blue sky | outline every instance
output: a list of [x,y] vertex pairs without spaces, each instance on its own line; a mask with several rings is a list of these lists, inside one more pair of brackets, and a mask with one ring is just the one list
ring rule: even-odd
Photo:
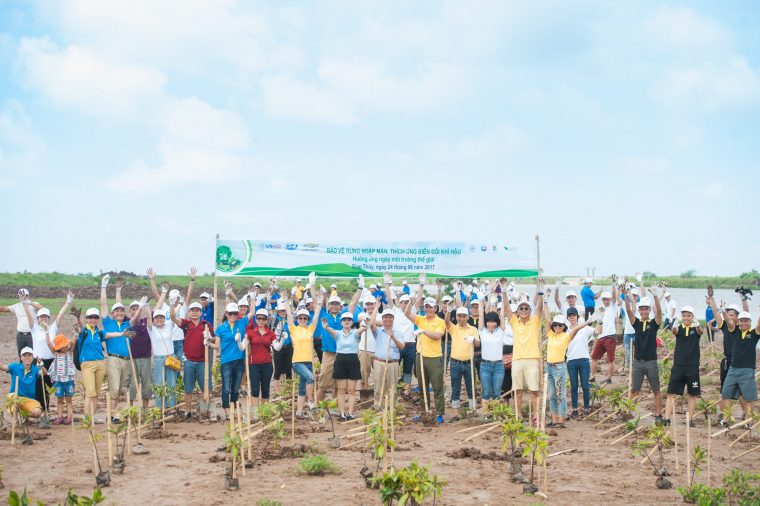
[[0,271],[93,272],[108,269],[181,273],[192,263],[206,273],[212,270],[214,237],[311,241],[342,239],[523,241],[542,236],[542,264],[548,274],[581,275],[589,265],[599,273],[648,271],[674,275],[692,268],[703,274],[737,274],[757,267],[760,153],[760,8],[756,2],[650,2],[560,1],[374,2],[110,1],[82,0],[29,2],[0,0],[0,203],[7,243],[0,250]]

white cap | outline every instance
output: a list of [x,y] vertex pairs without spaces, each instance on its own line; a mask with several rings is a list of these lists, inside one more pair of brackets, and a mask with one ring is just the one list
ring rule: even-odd
[[328,298],[328,303],[342,303],[342,301],[340,297],[336,296],[332,296]]
[[257,282],[253,284],[254,287],[258,287],[260,288],[263,286],[258,282]]
[[49,309],[45,308],[42,308],[37,312],[37,316],[50,316],[50,312]]
[[639,300],[638,307],[650,307],[651,309],[651,301],[649,297],[643,297]]
[[[120,308],[124,309],[126,307],[121,303],[116,302],[118,303],[114,303],[111,308],[111,311],[115,311],[116,309]],[[138,304],[139,306],[139,303]]]
[[378,288],[376,284],[371,284],[370,287],[370,289],[376,289]]
[[286,310],[286,306],[284,302],[278,302],[276,306],[276,311],[282,311]]
[[242,298],[244,299],[240,299],[238,303],[238,306],[246,306],[250,307],[250,303],[247,298]]
[[389,315],[395,318],[395,315],[392,310],[388,309],[384,309],[381,314],[381,316],[384,316]]
[[463,307],[459,307],[456,311],[456,315],[464,314],[465,315],[469,315],[469,312],[467,308]]
[[739,312],[738,319],[750,319],[751,321],[751,315],[750,313],[746,311]]
[[267,309],[261,308],[262,309],[258,309],[255,313],[256,317],[257,316],[261,315],[269,317],[269,312]]
[[304,304],[308,304],[313,302],[313,299],[310,297],[306,297],[304,300]]
[[449,302],[453,301],[453,299],[452,297],[448,295],[444,295],[441,299],[442,302]]
[[351,319],[353,322],[353,314],[349,312],[345,312],[341,314],[340,317],[341,320],[346,319]]
[[166,318],[166,314],[165,312],[158,309],[157,309],[152,312],[152,317],[154,318],[158,316],[162,316],[162,317]]
[[180,293],[178,289],[171,289],[168,294],[170,298],[173,297],[179,297],[180,295]]
[[302,282],[302,278],[298,277],[300,278],[296,278],[296,282],[298,283]]
[[403,285],[407,285],[408,284],[406,280],[403,280],[402,283]]
[[436,305],[436,300],[430,297],[428,297],[424,299],[424,306],[430,306],[435,307]]
[[668,292],[665,292],[664,295],[664,297],[669,297],[672,295]]
[[601,295],[601,298],[604,299],[610,299],[612,298],[611,293],[607,291],[603,291]]
[[590,277],[588,277],[584,279],[584,284],[591,283],[593,283],[593,279]]
[[731,304],[726,307],[726,311],[731,310],[735,311],[735,312],[739,313],[741,312],[741,308],[737,305],[735,304]]
[[134,306],[140,306],[140,302],[136,300],[133,300],[130,304],[129,306],[130,308]]
[[532,306],[529,301],[521,301],[517,303],[516,308],[516,309],[520,309],[518,308],[523,305],[527,305],[531,310],[532,308]]
[[478,299],[472,299],[470,303],[471,307],[473,305],[480,305],[480,300]]
[[639,293],[639,290],[637,288],[633,287],[632,289],[631,287],[631,294],[636,295],[640,294]]
[[366,297],[363,301],[364,306],[365,305],[369,303],[373,304],[376,303],[376,299],[374,297],[368,296],[370,297]]
[[239,308],[238,304],[234,303],[228,303],[225,308],[225,312],[229,313],[232,312],[239,312]]
[[99,310],[96,308],[91,308],[87,310],[85,314],[86,317],[93,316],[100,316]]
[[411,299],[409,295],[407,294],[403,294],[399,299],[400,302],[406,301],[410,301]]
[[34,354],[33,349],[27,346],[27,347],[22,348],[20,355],[29,354]]
[[565,297],[568,298],[572,296],[577,298],[577,293],[571,290],[567,292]]
[[310,316],[309,311],[305,309],[301,308],[303,309],[299,309],[296,313],[296,317],[305,315],[306,317]]
[[553,324],[556,323],[561,324],[567,326],[567,322],[565,318],[561,315],[557,315],[553,318],[552,322]]
[[210,298],[210,294],[208,292],[204,292],[200,294],[199,298]]
[[337,288],[337,285],[333,283],[330,287],[333,288]]
[[692,306],[688,305],[681,307],[681,313],[686,312],[691,313],[693,316],[694,314],[694,310]]
[[202,305],[198,302],[194,302],[190,304],[188,308],[189,310],[194,309],[198,309],[202,310]]

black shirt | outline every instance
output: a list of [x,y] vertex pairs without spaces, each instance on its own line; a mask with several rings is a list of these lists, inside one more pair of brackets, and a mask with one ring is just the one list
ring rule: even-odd
[[676,341],[674,355],[674,364],[680,366],[685,366],[693,368],[698,368],[700,363],[700,344],[699,346],[700,336],[694,326],[687,329],[683,325],[679,325],[675,333]]
[[659,328],[659,324],[653,319],[649,319],[644,324],[637,316],[633,325],[635,333],[635,347],[634,358],[638,360],[644,360],[648,361],[657,359],[657,344],[656,339]]
[[724,319],[722,326],[719,328],[722,332],[723,337],[723,341],[724,357],[726,357],[727,365],[730,364],[730,360],[732,355],[732,351],[734,342],[741,333],[738,325],[734,326],[734,330],[729,332],[727,323]]
[[736,368],[748,368],[755,369],[756,357],[756,346],[760,339],[760,335],[753,328],[745,333],[739,330],[733,345],[732,355],[730,365]]

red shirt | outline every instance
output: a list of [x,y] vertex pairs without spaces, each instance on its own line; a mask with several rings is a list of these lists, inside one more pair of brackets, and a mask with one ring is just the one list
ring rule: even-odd
[[187,359],[194,362],[205,362],[204,332],[205,328],[208,328],[210,335],[214,337],[214,332],[213,327],[204,320],[200,320],[198,325],[193,324],[192,320],[182,319],[181,327],[185,334],[184,349],[184,353]]
[[274,332],[267,327],[264,327],[265,333],[261,334],[258,327],[253,321],[247,326],[246,335],[251,345],[249,360],[249,364],[263,364],[270,363],[272,359],[270,351],[270,346],[276,339]]

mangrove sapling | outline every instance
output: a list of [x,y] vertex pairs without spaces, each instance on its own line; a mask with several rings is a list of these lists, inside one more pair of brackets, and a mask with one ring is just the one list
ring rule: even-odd
[[[634,445],[634,447],[645,451],[646,458],[652,466],[654,471],[654,475],[658,477],[656,484],[657,488],[668,488],[672,487],[672,483],[664,477],[671,475],[664,465],[664,450],[673,446],[673,442],[670,436],[661,425],[656,424],[647,428],[645,438]],[[649,449],[658,451],[658,462],[657,464],[652,460]]]
[[399,505],[414,506],[420,506],[428,497],[432,496],[434,506],[436,502],[436,498],[441,497],[443,487],[448,484],[444,481],[439,479],[437,475],[430,473],[429,467],[420,465],[414,460],[409,466],[383,473],[383,475],[371,479],[368,486],[379,489],[382,505],[391,506],[396,500]]
[[534,481],[535,477],[534,472],[536,464],[541,464],[546,457],[548,445],[548,436],[538,428],[526,428],[522,433],[520,437],[525,446],[521,456],[524,458],[530,455],[531,459],[531,469],[529,482],[523,485],[523,493],[534,494],[539,490]]
[[339,474],[342,472],[341,468],[330,461],[329,458],[324,455],[312,455],[301,460],[295,470],[296,474],[306,474],[312,476],[323,476],[326,474]]
[[100,434],[97,434],[94,429],[94,424],[91,415],[83,415],[81,428],[87,430],[89,435],[89,439],[92,445],[95,464],[95,470],[97,470],[96,479],[96,488],[105,487],[110,485],[110,471],[103,471],[100,463],[98,450],[97,447],[97,442],[100,438]]
[[525,429],[521,421],[514,417],[501,423],[502,450],[506,452],[509,445],[508,456],[508,460],[510,464],[509,472],[513,475],[513,481],[521,482],[524,481],[524,476],[522,476],[522,467],[520,459],[519,442],[521,441],[523,433]]
[[[225,434],[223,441],[225,446],[225,450],[231,455],[231,465],[229,469],[229,473],[225,473],[225,488],[228,490],[239,490],[239,480],[236,474],[238,464],[242,451],[243,443],[240,435],[235,432],[234,427],[234,418],[230,421],[230,425]],[[234,412],[234,405],[232,405],[231,412],[231,416]]]
[[[126,421],[122,419],[120,423],[108,429],[115,437],[116,449],[111,466],[115,474],[123,474],[125,464],[124,455],[127,442],[127,426]],[[121,439],[121,445],[120,442],[120,437]]]
[[[362,444],[364,448],[367,448],[367,435],[369,435],[369,428],[376,423],[376,414],[373,410],[369,409],[362,412],[362,422],[364,425],[365,429],[363,432],[363,442]],[[361,473],[365,473],[368,469],[366,463],[367,454],[365,451],[364,456],[364,460]]]
[[273,438],[274,448],[275,452],[278,448],[278,441],[284,439],[286,435],[286,429],[284,421],[282,419],[278,419],[272,423],[272,424],[269,428]]
[[395,442],[389,435],[383,426],[383,424],[378,423],[368,428],[370,438],[369,447],[373,455],[376,462],[375,475],[378,473],[387,448],[391,448],[395,449],[396,445]]
[[41,501],[33,499],[29,497],[28,498],[26,486],[21,494],[20,494],[14,490],[11,490],[8,497],[8,504],[11,506],[27,506],[31,505],[38,506],[45,506]]
[[63,506],[90,506],[104,502],[105,498],[100,488],[96,488],[93,492],[91,496],[84,496],[75,494],[72,489],[68,489],[66,498],[64,501]]
[[146,410],[144,416],[145,424],[150,426],[154,429],[159,429],[159,422],[162,418],[162,413],[160,408],[156,407],[153,407]]
[[23,402],[22,398],[15,394],[11,394],[6,397],[3,409],[11,414],[12,418],[11,429],[11,445],[15,444],[16,424],[22,429],[24,436],[22,439],[22,444],[27,445],[33,445],[33,439],[28,428],[28,417],[24,415],[22,410]]
[[162,424],[162,430],[165,430],[165,422],[164,418],[166,401],[167,397],[171,394],[172,388],[165,383],[161,384],[153,384],[151,387],[154,393],[156,401],[160,400],[160,408],[156,407],[152,408],[153,410],[157,410],[160,416],[157,418],[153,418],[153,421],[161,420]]
[[760,497],[760,472],[744,471],[737,469],[733,469],[728,474],[724,475],[723,480],[729,505],[749,506],[758,504]]
[[340,437],[337,437],[335,433],[334,422],[330,410],[337,408],[337,400],[333,399],[331,400],[325,399],[318,402],[317,407],[319,411],[321,420],[329,419],[332,437],[328,442],[332,448],[340,448]]

